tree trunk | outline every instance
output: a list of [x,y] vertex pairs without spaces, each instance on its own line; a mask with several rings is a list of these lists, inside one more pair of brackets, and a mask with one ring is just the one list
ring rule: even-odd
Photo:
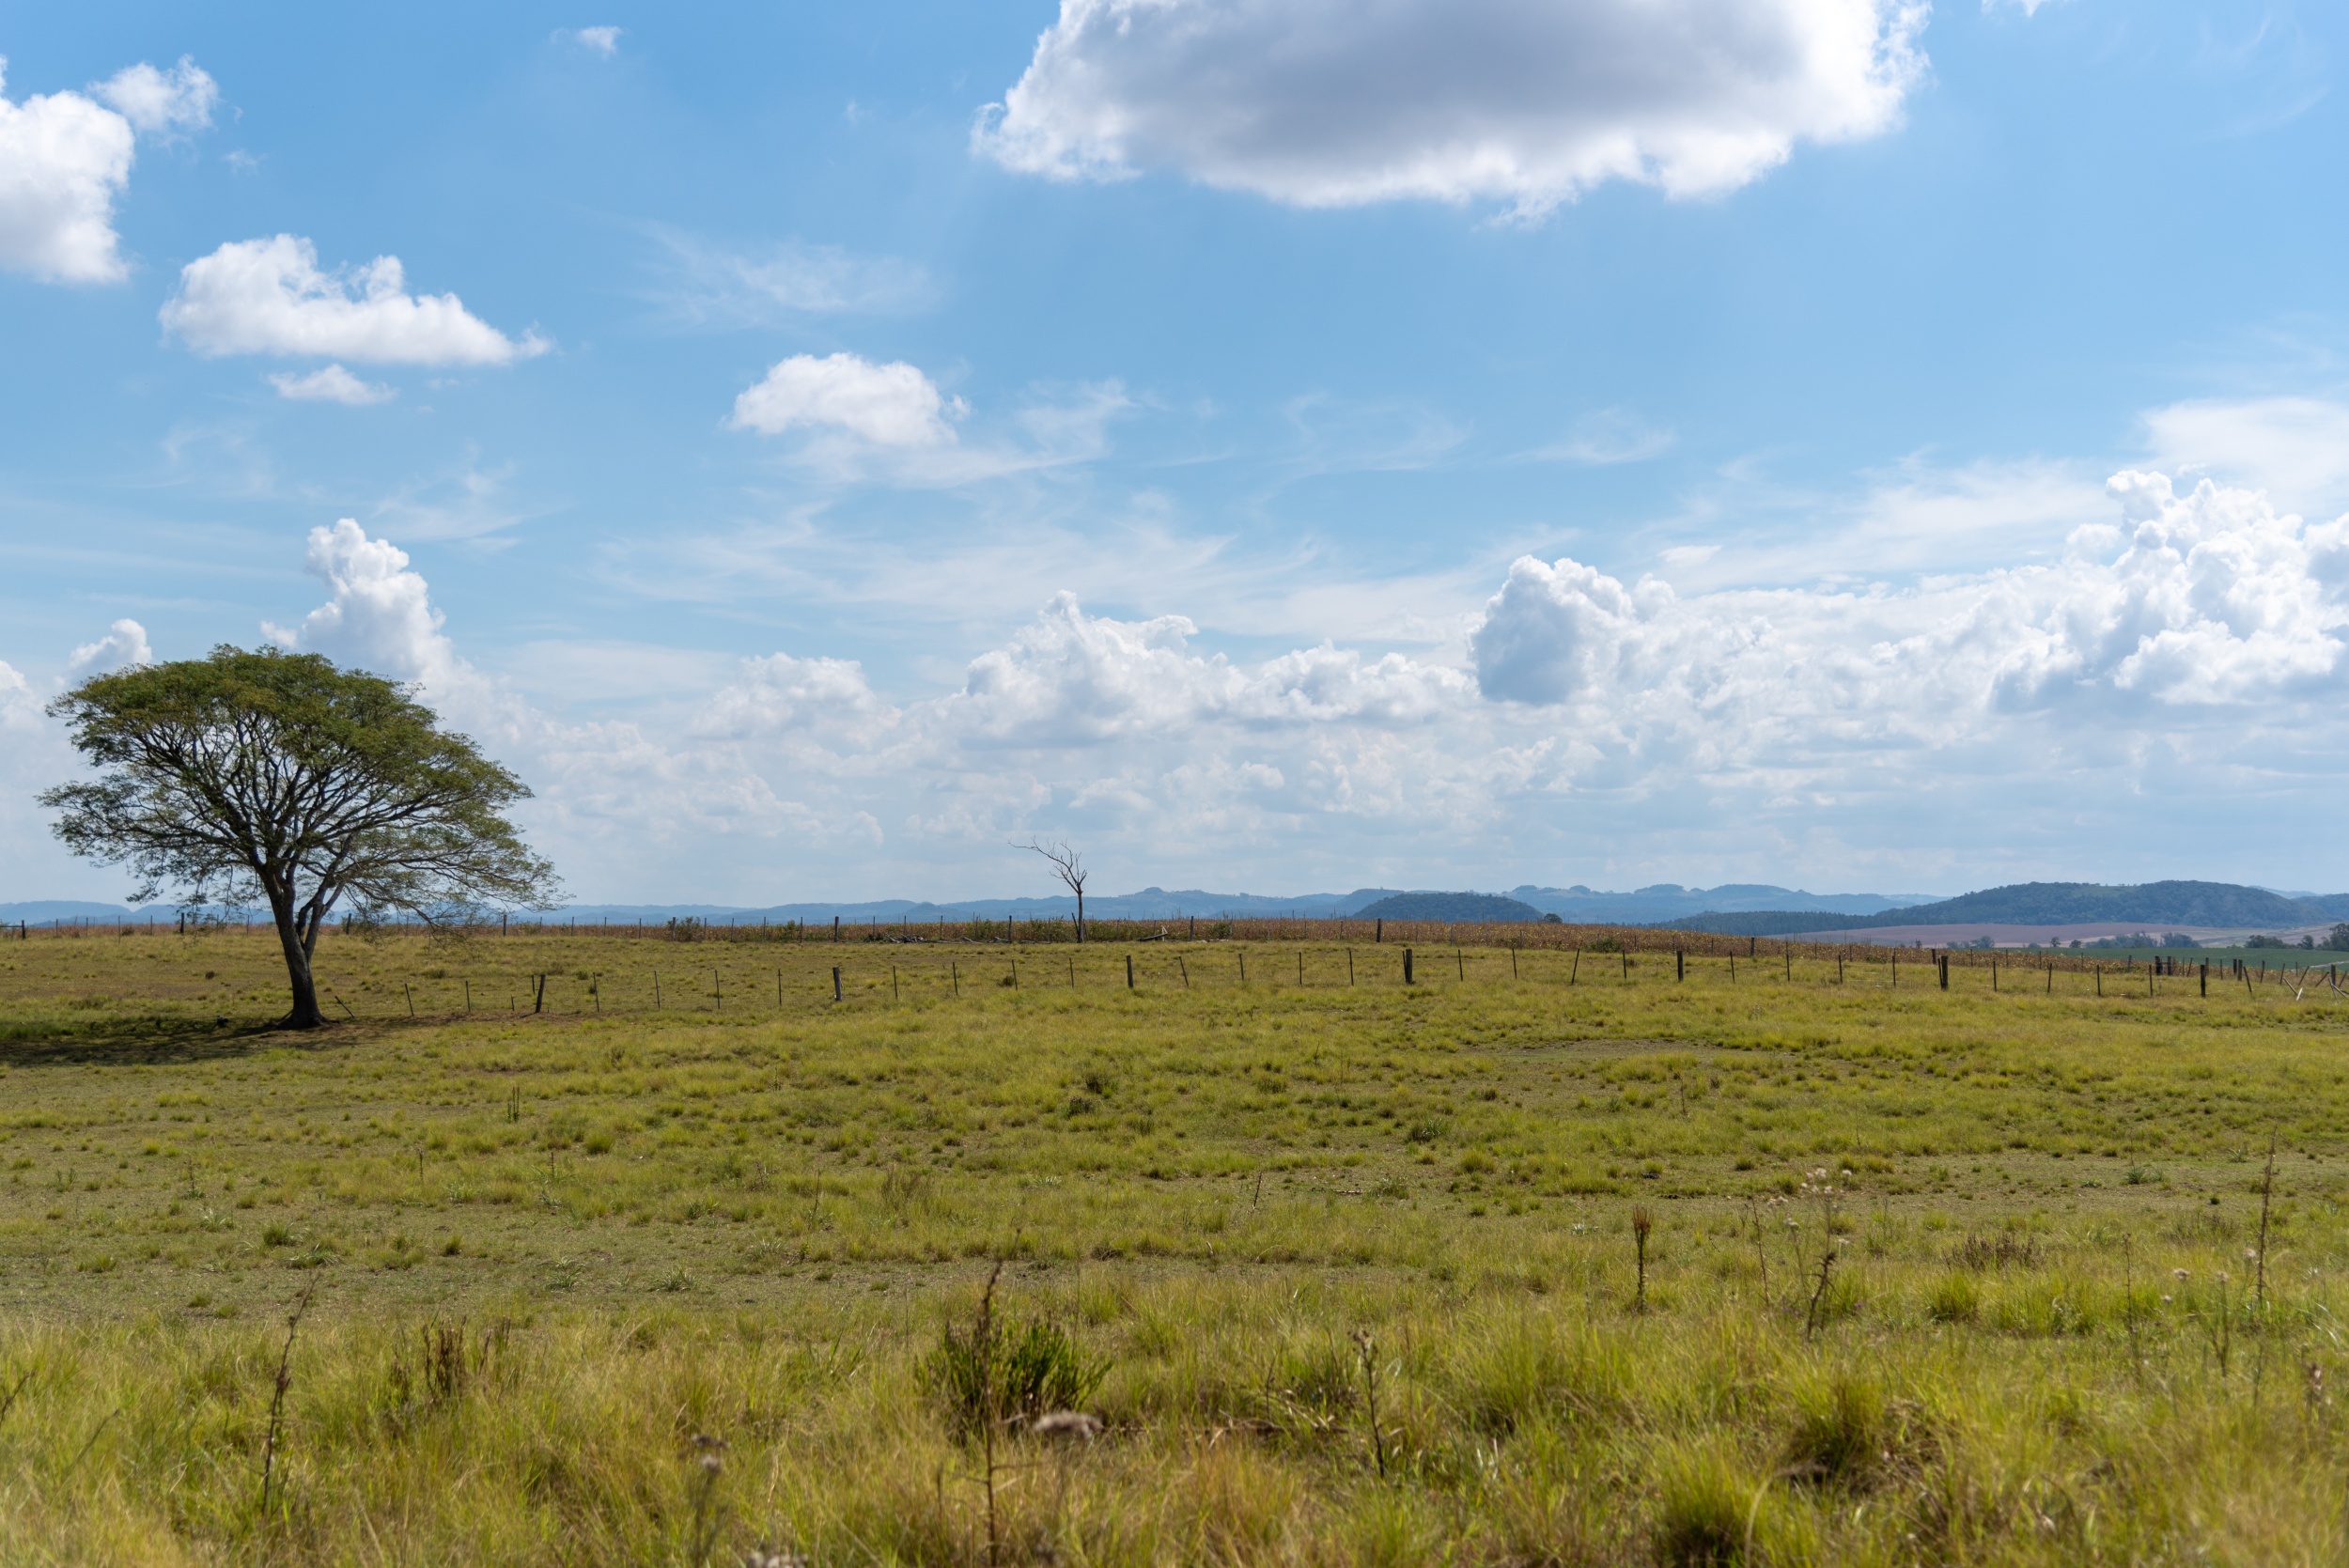
[[319,1006],[309,955],[292,909],[272,897],[272,913],[288,970],[291,1007],[280,1027],[305,1029],[319,1028],[325,1020]]
[[1078,942],[1081,944],[1085,939],[1085,926],[1083,909],[1083,894],[1081,885],[1076,889],[1077,909],[1076,937]]

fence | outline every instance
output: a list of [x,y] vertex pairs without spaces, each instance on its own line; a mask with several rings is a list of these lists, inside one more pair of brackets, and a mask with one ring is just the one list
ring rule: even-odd
[[[1066,923],[909,924],[827,927],[513,923],[475,928],[450,950],[458,964],[385,976],[382,964],[352,992],[373,1015],[449,1016],[464,1013],[725,1012],[886,993],[887,1000],[1045,988],[1164,991],[1279,986],[1323,988],[1703,980],[1702,965],[1720,978],[1950,990],[1955,976],[1973,975],[1966,990],[2054,993],[2062,975],[2065,994],[2162,995],[2161,981],[2187,981],[2207,997],[2211,980],[2303,993],[2314,984],[2340,997],[2336,960],[2301,966],[2234,959],[2214,964],[2175,954],[2109,957],[2083,950],[1902,949],[1864,943],[1833,944],[1629,927],[1477,924],[1289,919],[1183,923],[1100,923],[1081,948]],[[230,923],[179,933],[165,925],[18,927],[18,940],[188,936],[271,929]],[[320,995],[331,1011],[360,1017],[330,958],[319,954]],[[794,944],[788,963],[749,963],[742,944],[755,939]],[[610,963],[621,943],[639,947],[639,961]]]

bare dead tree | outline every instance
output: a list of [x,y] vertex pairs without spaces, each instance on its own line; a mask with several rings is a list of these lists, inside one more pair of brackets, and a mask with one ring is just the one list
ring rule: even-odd
[[1050,844],[1032,839],[1027,844],[1012,846],[1038,853],[1051,864],[1054,874],[1074,894],[1077,902],[1076,937],[1081,944],[1085,939],[1084,887],[1089,874],[1082,865],[1080,853],[1065,841]]

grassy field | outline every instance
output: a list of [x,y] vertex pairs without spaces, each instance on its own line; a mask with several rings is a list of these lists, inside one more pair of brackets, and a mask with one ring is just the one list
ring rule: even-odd
[[[1409,986],[1395,945],[1210,941],[1086,946],[676,941],[571,934],[326,939],[319,971],[343,1024],[308,1038],[271,1032],[283,974],[264,936],[37,933],[0,948],[0,1561],[739,1564],[758,1551],[817,1563],[2338,1562],[2349,1558],[2341,1273],[2349,1257],[2349,1015],[2328,986],[2107,972],[1960,966],[1944,992],[1921,956],[1745,955],[1416,948]],[[1024,1419],[1066,1402],[1102,1418],[1097,1437],[1038,1435]]]

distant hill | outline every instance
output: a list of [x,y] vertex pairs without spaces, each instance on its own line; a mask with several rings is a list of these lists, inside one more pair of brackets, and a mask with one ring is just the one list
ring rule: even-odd
[[[1764,884],[1724,884],[1708,889],[1661,883],[1626,892],[1520,885],[1505,895],[1402,892],[1387,887],[1276,896],[1149,887],[1132,893],[1088,895],[1087,914],[1105,920],[1169,920],[1178,917],[1423,918],[1458,921],[1536,920],[1549,912],[1571,924],[1663,926],[1756,936],[1917,924],[2075,924],[2120,921],[2148,927],[2196,925],[2260,931],[2349,920],[2349,893],[2302,896],[2217,882],[2170,881],[2130,886],[2069,883],[2025,883],[1947,898],[1900,893],[1817,894]],[[957,900],[808,901],[756,907],[674,904],[578,905],[523,917],[556,922],[655,924],[688,916],[717,924],[877,924],[1066,919],[1074,913],[1074,899],[1065,895]],[[54,900],[0,904],[0,924],[174,923],[179,911],[165,903],[136,909],[96,902]],[[1486,913],[1382,915],[1372,912],[1392,899],[1467,899]]]
[[[983,919],[1052,920],[1073,917],[1076,900],[1066,895],[956,900],[808,901],[760,907],[633,904],[583,905],[565,908],[548,918],[562,920],[660,923],[673,917],[694,917],[718,924],[787,924],[793,921],[828,924],[836,917],[848,924],[910,923]],[[1165,920],[1179,916],[1270,918],[1277,917],[1334,918],[1394,891],[1366,888],[1348,893],[1317,893],[1281,896],[1150,887],[1129,893],[1089,893],[1085,901],[1087,917],[1107,920]]]
[[151,905],[133,909],[125,906],[75,900],[44,900],[0,904],[0,924],[24,924],[37,926],[56,924],[176,924],[179,915],[177,905]]
[[1669,927],[1735,935],[1772,936],[1805,932],[1893,926],[1985,924],[2044,925],[2123,922],[2148,927],[2181,926],[2279,930],[2349,916],[2349,894],[2293,898],[2260,888],[2206,881],[2170,880],[2121,886],[2082,883],[2028,883],[1985,890],[1944,900],[1867,915],[1824,916],[1804,910],[1714,911],[1665,923]]
[[1935,901],[1942,895],[1931,893],[1870,893],[1819,894],[1766,884],[1725,884],[1708,889],[1658,883],[1627,893],[1597,891],[1579,885],[1565,888],[1522,885],[1509,890],[1509,895],[1572,924],[1650,924],[1692,915],[1748,910],[1788,911],[1812,910],[1843,915],[1865,915]]
[[1442,922],[1451,924],[1531,923],[1541,921],[1544,912],[1516,898],[1470,893],[1422,892],[1394,893],[1350,912],[1353,919]]

